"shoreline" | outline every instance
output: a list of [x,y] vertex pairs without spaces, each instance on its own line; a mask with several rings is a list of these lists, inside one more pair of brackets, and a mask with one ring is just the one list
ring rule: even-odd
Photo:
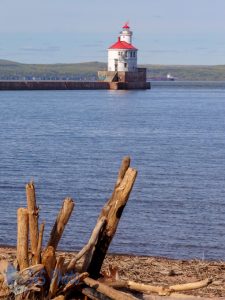
[[[110,268],[117,270],[120,280],[131,280],[137,282],[154,285],[163,285],[163,286],[193,282],[203,280],[209,278],[213,280],[212,284],[206,287],[196,290],[191,290],[185,293],[188,295],[212,298],[219,297],[225,297],[225,262],[221,261],[206,261],[194,259],[190,260],[178,259],[173,259],[161,257],[143,256],[124,254],[109,253],[106,257],[103,266],[102,271],[106,274],[108,273]],[[0,246],[0,260],[6,260],[12,262],[15,260],[16,254],[16,248],[12,246]],[[66,258],[66,260],[70,260],[75,257],[77,252],[57,250],[57,256],[63,254]]]
[[[214,262],[217,263],[224,263],[225,265],[225,260],[221,259],[203,259],[192,257],[194,258],[174,258],[166,256],[150,255],[137,254],[129,253],[109,252],[108,251],[108,256],[129,257],[135,257],[148,258],[161,259],[171,261],[198,261],[210,263]],[[67,253],[68,255],[71,254],[75,254],[79,252],[79,250],[71,250],[61,249],[59,246],[59,250],[58,248],[57,253]],[[2,249],[6,249],[14,251],[16,251],[16,246],[8,245],[4,244],[0,244],[0,254],[2,250]],[[1,260],[1,256],[0,258]]]

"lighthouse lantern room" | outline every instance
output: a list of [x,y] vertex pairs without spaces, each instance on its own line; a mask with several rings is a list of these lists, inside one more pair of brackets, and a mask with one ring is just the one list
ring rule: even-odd
[[125,23],[119,36],[117,42],[112,45],[112,46],[108,48],[108,71],[129,72],[133,72],[137,71],[137,53],[138,49],[132,45],[132,36],[133,34],[129,27],[128,23]]

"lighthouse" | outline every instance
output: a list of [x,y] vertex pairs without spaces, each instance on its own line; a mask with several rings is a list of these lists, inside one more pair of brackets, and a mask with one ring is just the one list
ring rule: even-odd
[[132,44],[132,36],[133,34],[128,23],[124,23],[126,24],[123,26],[119,36],[117,42],[108,48],[108,71],[129,72],[133,72],[137,71],[137,53],[138,49],[133,45]]
[[112,45],[108,49],[108,65],[107,70],[98,71],[98,77],[100,81],[108,82],[109,89],[150,89],[150,82],[147,82],[147,72],[146,68],[139,68],[137,65],[137,58],[138,50],[132,43],[133,32],[131,31],[128,23],[125,23],[121,30],[117,41]]

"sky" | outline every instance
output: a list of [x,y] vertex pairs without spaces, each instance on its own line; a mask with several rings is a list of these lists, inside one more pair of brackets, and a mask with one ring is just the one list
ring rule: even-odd
[[122,26],[128,20],[133,33],[133,44],[139,49],[138,58],[138,63],[159,64],[210,65],[225,64],[225,0],[119,0],[80,0],[0,0],[0,59],[6,59],[26,63],[71,63],[93,61],[107,61],[107,48],[116,41]]

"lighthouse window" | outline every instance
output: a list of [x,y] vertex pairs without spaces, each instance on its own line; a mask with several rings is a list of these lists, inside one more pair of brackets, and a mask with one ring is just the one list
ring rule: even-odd
[[135,52],[133,52],[133,57],[135,57]]
[[127,57],[127,51],[125,51],[125,57]]
[[127,68],[127,63],[124,63],[124,67]]

